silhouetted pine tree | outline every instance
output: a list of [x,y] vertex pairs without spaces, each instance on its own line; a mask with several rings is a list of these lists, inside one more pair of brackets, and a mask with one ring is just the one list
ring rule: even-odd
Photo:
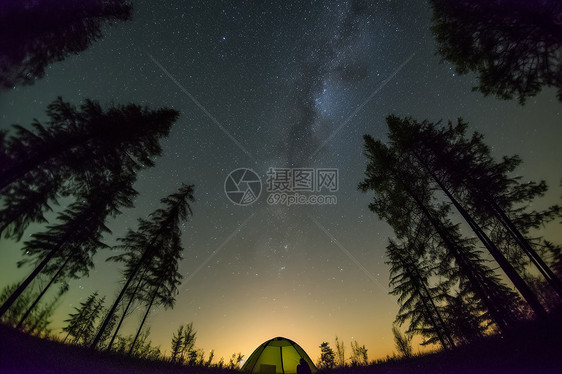
[[147,286],[143,291],[151,297],[146,306],[146,310],[130,348],[129,353],[133,352],[136,342],[140,334],[152,307],[161,305],[167,308],[173,308],[175,301],[175,296],[178,292],[178,287],[181,283],[182,275],[178,272],[179,262],[182,257],[183,248],[177,236],[178,242],[171,245],[167,252],[158,258],[151,264],[149,273]]
[[[52,284],[60,278],[85,276],[93,265],[92,258],[98,249],[106,247],[101,241],[103,233],[110,231],[105,225],[106,218],[118,215],[121,207],[132,207],[131,199],[137,193],[130,187],[134,178],[132,174],[125,175],[108,175],[106,180],[98,181],[64,211],[58,215],[59,224],[49,226],[46,232],[33,234],[31,240],[26,242],[23,248],[25,254],[35,259],[36,267],[32,272],[0,308],[0,317],[8,310],[12,304],[37,275],[42,272],[52,275],[51,279],[22,318],[20,325]],[[24,263],[28,260],[19,263]]]
[[150,334],[150,328],[144,332],[137,338],[137,342],[133,350],[129,348],[133,346],[133,341],[134,339],[132,335],[125,337],[119,337],[117,346],[116,351],[123,354],[127,353],[132,356],[145,359],[156,360],[161,358],[161,352],[159,347],[153,347],[151,342],[148,338]]
[[432,31],[438,43],[438,53],[446,60],[454,64],[458,74],[473,72],[479,76],[479,85],[472,89],[481,92],[485,95],[492,94],[504,99],[511,99],[515,97],[522,103],[539,92],[543,86],[552,86],[558,88],[558,98],[562,101],[562,60],[560,52],[562,48],[562,24],[560,20],[562,12],[562,3],[557,0],[528,1],[474,0],[431,0],[433,11],[433,22]]
[[[0,235],[4,235],[7,238],[13,238],[19,241],[22,237],[25,229],[33,222],[40,223],[47,223],[44,213],[52,211],[52,205],[58,205],[58,194],[62,187],[63,180],[56,178],[46,170],[39,170],[23,177],[18,183],[14,183],[11,187],[0,193],[0,198],[3,200],[5,207],[0,213]],[[37,180],[41,183],[36,184]]]
[[[470,303],[465,310],[474,314],[469,320],[479,322],[471,328],[477,330],[489,325],[490,321],[494,322],[503,331],[516,320],[521,317],[520,306],[522,302],[518,295],[505,285],[492,264],[490,260],[485,259],[481,250],[476,246],[477,240],[473,238],[467,238],[462,235],[459,225],[452,223],[449,219],[451,212],[450,205],[442,205],[441,210],[441,219],[450,237],[457,246],[458,252],[450,251],[440,251],[434,259],[440,263],[440,270],[439,274],[447,277],[458,285],[458,292],[466,303]],[[458,271],[460,264],[470,269],[470,274]],[[463,339],[458,339],[452,331],[455,340],[462,344]]]
[[431,245],[430,238],[424,237],[423,226],[428,224],[426,220],[422,220],[417,226],[417,232],[404,243],[398,244],[391,240],[386,252],[389,259],[387,263],[390,267],[390,285],[392,289],[389,294],[397,295],[400,306],[396,320],[400,327],[404,322],[410,321],[409,326],[405,333],[410,335],[419,334],[425,338],[422,344],[440,343],[444,349],[454,348],[454,344],[449,327],[444,321],[439,303],[446,298],[446,292],[450,286],[451,281],[447,280],[447,284],[430,285],[429,280],[436,272],[435,265],[431,266],[425,247]]
[[171,359],[170,357],[171,362],[175,362],[178,361],[181,356],[183,344],[183,330],[184,326],[180,325],[177,332],[173,334],[171,342]]
[[[482,323],[483,318],[481,316],[484,311],[481,309],[481,303],[474,299],[470,293],[461,291],[451,295],[447,295],[446,302],[443,312],[444,317],[451,329],[452,335],[458,344],[464,344],[472,342],[483,336],[487,326]],[[461,284],[461,290],[465,286]]]
[[328,342],[322,342],[320,346],[319,345],[321,355],[320,356],[318,363],[318,367],[321,369],[333,369],[335,365],[335,354],[333,350],[330,346]]
[[192,321],[185,325],[180,325],[176,333],[174,333],[172,338],[171,345],[172,352],[171,353],[171,362],[178,362],[182,363],[186,361],[192,354],[195,350],[195,344],[197,337],[197,332],[194,330]]
[[[51,208],[49,203],[55,203],[58,196],[66,196],[79,193],[98,179],[103,179],[109,174],[134,176],[137,171],[154,165],[153,158],[161,153],[160,138],[167,136],[172,125],[178,116],[179,112],[166,108],[152,110],[132,104],[113,107],[105,110],[96,102],[86,99],[79,109],[58,97],[47,109],[48,121],[46,127],[37,121],[32,122],[33,132],[18,125],[14,126],[15,134],[4,138],[6,162],[0,164],[0,198],[4,206],[0,214],[0,229],[4,236],[19,239],[30,222],[45,222],[43,214]],[[136,180],[132,177],[131,184]]]
[[399,330],[397,326],[393,325],[392,330],[394,338],[395,346],[400,354],[406,359],[412,357],[412,345],[411,343],[412,337],[409,333],[402,334],[400,330]]
[[119,239],[122,243],[119,247],[127,250],[122,258],[130,258],[131,267],[126,267],[124,273],[127,279],[120,293],[115,301],[91,346],[95,348],[108,323],[134,279],[141,273],[145,273],[144,269],[150,266],[153,261],[158,261],[173,252],[179,246],[181,234],[180,225],[191,213],[190,203],[194,201],[192,185],[183,185],[177,192],[161,200],[165,207],[157,210],[151,214],[148,220],[140,218],[137,231],[130,230],[124,238]]
[[449,209],[447,205],[436,207],[433,201],[433,191],[430,187],[432,183],[425,173],[417,173],[406,164],[402,163],[404,155],[365,135],[365,154],[369,161],[364,182],[360,183],[359,188],[366,192],[372,190],[375,194],[374,199],[369,207],[393,227],[399,238],[403,237],[408,228],[421,217],[429,222],[441,242],[439,246],[447,249],[446,253],[453,258],[459,274],[468,279],[474,292],[487,308],[493,320],[503,332],[511,319],[509,308],[502,304],[507,297],[497,297],[506,290],[495,278],[491,278],[487,267],[479,261],[474,261],[478,256],[471,249],[471,245],[464,240],[457,227],[448,220]]
[[[36,293],[29,289],[20,296],[9,311],[0,317],[0,321],[4,323],[9,324],[15,326],[18,322],[21,317],[32,301],[36,297]],[[14,292],[19,287],[20,283],[13,283],[4,287],[0,293],[0,303],[4,303]]]
[[[410,118],[401,119],[390,115],[387,119],[391,144],[412,157],[409,161],[411,165],[428,173],[436,186],[444,192],[529,304],[538,316],[544,315],[544,310],[537,297],[499,248],[486,232],[486,227],[499,222],[512,241],[499,240],[503,246],[504,252],[508,252],[513,242],[517,243],[557,292],[562,295],[562,285],[546,264],[520,232],[526,233],[532,228],[537,228],[560,213],[560,207],[554,206],[542,212],[528,212],[526,207],[514,209],[515,204],[524,204],[547,191],[544,181],[538,184],[532,183],[522,185],[517,178],[511,178],[507,175],[521,162],[518,157],[504,158],[503,162],[497,163],[493,160],[481,134],[476,133],[470,138],[466,137],[467,124],[460,119],[456,126],[440,127],[426,121],[420,123]],[[519,230],[506,213],[506,209],[520,224]],[[496,240],[503,238],[497,235],[498,229],[496,224]]]
[[75,307],[76,313],[69,314],[69,318],[63,322],[68,323],[62,330],[67,332],[63,342],[67,340],[69,336],[72,336],[72,342],[87,344],[93,335],[96,322],[103,310],[103,306],[105,297],[99,297],[97,291],[89,296],[85,301],[80,303],[80,307]]
[[355,340],[352,340],[350,346],[351,344],[351,354],[350,359],[351,363],[353,366],[362,365],[367,365],[368,363],[368,354],[365,345],[361,345],[360,347],[359,343]]
[[211,349],[211,350],[207,359],[204,363],[203,366],[207,367],[211,367],[214,356],[214,349]]
[[230,359],[229,358],[229,363],[227,367],[228,369],[233,370],[239,370],[240,368],[240,364],[244,356],[241,352],[237,353],[233,353]]
[[[112,347],[113,343],[117,337],[120,328],[134,302],[146,303],[147,308],[138,329],[130,349],[131,353],[153,305],[162,305],[166,308],[173,307],[177,291],[177,287],[181,282],[182,277],[178,270],[178,265],[183,249],[179,241],[180,237],[177,236],[178,243],[172,243],[156,257],[152,259],[151,263],[146,263],[139,271],[133,282],[137,284],[132,289],[127,291],[123,300],[128,300],[112,337],[107,347],[108,351]],[[121,255],[109,257],[107,261],[125,262],[125,268],[124,273],[125,277],[129,276],[139,260],[140,253],[131,253],[129,248],[122,248],[128,251]]]
[[[118,337],[118,334],[123,323],[125,319],[131,312],[131,308],[135,302],[139,301],[144,295],[143,291],[143,287],[146,283],[146,279],[144,278],[147,268],[145,268],[142,273],[138,274],[135,278],[136,286],[131,290],[127,290],[124,295],[123,300],[128,302],[124,307],[118,322],[112,336],[107,345],[105,349],[110,350],[112,349],[114,343]],[[117,318],[117,314],[113,315]],[[138,261],[138,258],[135,259]]]
[[50,318],[53,316],[55,311],[59,304],[60,298],[63,294],[60,292],[53,297],[51,301],[46,303],[40,304],[36,307],[35,313],[31,314],[24,326],[27,332],[38,336],[42,335],[47,336],[51,331],[48,327],[51,322]]
[[[38,292],[31,290],[26,290],[7,313],[4,314],[1,320],[4,323],[25,328],[29,333],[33,333],[39,335],[43,333],[45,334],[49,333],[48,325],[51,323],[50,319],[53,315],[58,302],[60,298],[66,289],[62,288],[50,302],[37,305],[32,313],[28,315],[27,319],[23,325],[18,325],[18,322],[37,296]],[[5,287],[0,294],[0,303],[5,302],[13,292],[20,286],[16,283]]]
[[32,84],[38,79],[44,76],[46,67],[54,62],[63,60],[70,55],[78,53],[88,48],[93,42],[102,38],[102,25],[130,19],[132,7],[123,0],[85,0],[81,1],[67,0],[40,0],[32,1],[4,0],[0,5],[0,33],[3,37],[0,43],[0,88],[10,88],[19,84]]
[[345,346],[343,341],[341,340],[336,336],[335,339],[335,348],[336,346],[335,355],[335,363],[336,367],[345,367],[346,365],[345,352]]
[[[115,327],[117,323],[118,317],[115,313],[110,318],[100,338],[99,337],[98,347],[100,350],[107,349],[111,335],[111,333]],[[111,309],[109,308],[104,308],[102,313],[103,313],[102,317],[98,323],[95,329],[95,335],[99,332],[101,327],[105,321]],[[86,343],[86,345],[90,345],[94,336]]]

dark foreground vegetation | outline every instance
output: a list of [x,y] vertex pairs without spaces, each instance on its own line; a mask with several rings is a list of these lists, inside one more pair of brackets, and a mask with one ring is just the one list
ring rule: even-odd
[[367,366],[355,366],[321,371],[326,373],[454,373],[562,373],[562,355],[560,354],[562,345],[562,311],[559,310],[549,315],[550,323],[549,328],[539,327],[537,322],[523,322],[505,338],[499,335],[489,336],[451,351],[442,351],[405,358],[390,357],[384,360],[380,360]]
[[[562,356],[559,351],[562,346],[562,311],[558,310],[549,315],[550,323],[548,328],[538,326],[538,322],[524,322],[504,337],[498,335],[487,337],[451,351],[443,351],[421,355],[416,355],[408,359],[392,357],[370,364],[323,370],[322,373],[514,373],[560,373],[562,369]],[[162,360],[152,360],[133,358],[122,354],[102,352],[79,346],[74,346],[51,341],[28,335],[8,326],[0,325],[0,373],[234,373],[239,371],[213,367],[189,366]]]
[[40,338],[26,334],[8,326],[0,324],[0,373],[4,374],[13,373],[62,373],[148,373],[234,373],[234,370],[200,366],[188,367],[180,363],[173,363],[162,360],[153,360],[134,358],[126,355],[106,351],[102,352],[81,346],[64,344]]

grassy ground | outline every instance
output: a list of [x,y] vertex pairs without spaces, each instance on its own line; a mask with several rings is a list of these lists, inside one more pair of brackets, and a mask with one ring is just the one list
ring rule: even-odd
[[167,374],[192,373],[219,374],[236,373],[233,371],[208,368],[191,368],[160,361],[149,361],[131,358],[111,353],[94,351],[82,347],[67,345],[30,336],[5,325],[0,325],[0,374],[24,374],[30,373],[53,374],[79,373],[90,374],[107,373],[124,374],[128,373],[143,374]]
[[558,312],[551,314],[549,323],[542,325],[535,322],[523,322],[506,337],[492,336],[448,352],[438,352],[415,357],[408,359],[392,359],[365,367],[345,368],[328,371],[332,374],[360,374],[375,373],[379,374],[418,373],[562,373],[562,313]]
[[[553,318],[546,328],[533,323],[523,324],[508,337],[489,337],[470,345],[459,348],[452,352],[439,352],[416,357],[410,359],[392,360],[363,367],[351,367],[325,371],[326,374],[356,374],[379,373],[383,374],[418,373],[562,373],[562,319],[558,313],[557,318]],[[164,362],[139,360],[105,352],[99,352],[75,346],[64,345],[60,343],[41,339],[20,332],[10,327],[0,325],[0,373],[62,373],[136,373],[140,374],[165,373],[202,373],[211,374],[236,373],[232,371],[207,368],[190,368]]]

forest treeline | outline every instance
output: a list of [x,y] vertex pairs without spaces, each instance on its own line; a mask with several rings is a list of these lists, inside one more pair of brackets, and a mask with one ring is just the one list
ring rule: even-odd
[[548,324],[548,312],[559,307],[562,293],[560,278],[562,267],[561,248],[536,234],[535,230],[560,217],[562,211],[558,204],[542,210],[531,210],[532,202],[547,191],[546,183],[529,181],[512,175],[522,160],[517,156],[505,156],[498,162],[493,156],[481,133],[468,134],[468,123],[461,119],[445,124],[391,116],[386,119],[389,130],[387,144],[365,134],[365,155],[368,161],[364,180],[358,187],[365,192],[373,192],[374,198],[368,207],[392,227],[396,237],[390,239],[386,252],[390,269],[391,294],[397,295],[400,308],[396,320],[397,325],[407,324],[406,334],[420,334],[424,339],[423,344],[436,343],[447,349],[473,341],[489,333],[507,334],[523,319],[533,318]]
[[[155,308],[173,308],[182,276],[177,269],[182,256],[182,224],[192,216],[194,185],[184,184],[160,200],[160,207],[139,221],[111,248],[105,243],[111,234],[107,222],[133,206],[138,193],[134,188],[139,172],[151,168],[162,151],[161,144],[180,114],[172,108],[152,109],[132,103],[105,107],[89,98],[77,106],[58,97],[46,107],[46,122],[35,120],[27,127],[16,125],[0,132],[0,237],[20,242],[31,224],[35,231],[21,244],[22,259],[17,265],[32,268],[27,278],[3,288],[0,294],[0,321],[21,330],[96,349],[114,351],[136,357],[163,359],[163,353],[149,341],[148,317]],[[534,211],[531,204],[547,192],[547,183],[530,181],[514,175],[522,161],[517,155],[495,159],[483,135],[470,130],[468,122],[460,119],[443,124],[392,115],[387,117],[388,142],[364,135],[367,168],[359,189],[374,196],[369,208],[392,227],[395,234],[386,248],[392,294],[397,297],[400,308],[392,329],[397,349],[405,358],[412,355],[412,336],[421,335],[424,344],[435,344],[448,351],[494,333],[508,337],[521,321],[532,320],[547,330],[554,312],[560,309],[562,290],[562,256],[560,246],[537,234],[546,223],[560,221],[562,210],[558,205]],[[474,0],[429,0],[439,57],[452,63],[460,74],[474,73],[479,80],[474,90],[503,99],[516,99],[522,104],[546,87],[556,88],[562,101],[562,2],[551,0],[535,3]],[[0,4],[0,34],[9,35],[0,42],[0,90],[31,84],[44,76],[47,66],[84,50],[103,36],[105,26],[131,19],[133,6],[122,0],[73,0],[24,2],[13,0]],[[80,302],[64,322],[63,335],[57,339],[48,324],[72,280],[89,276],[96,253],[110,249],[117,251],[107,260],[121,265],[121,283],[113,300],[94,292]],[[196,333],[191,323],[180,326],[171,339],[169,361],[181,364],[237,368],[244,357],[239,353],[213,364],[214,350],[206,358],[203,350],[195,347]],[[368,364],[367,348],[352,341],[350,358],[346,360],[344,343],[336,337],[335,352],[327,341],[321,343],[320,368]],[[143,311],[133,334],[123,337],[121,327],[134,310]]]
[[[194,186],[182,184],[177,192],[161,199],[162,206],[145,218],[140,218],[136,229],[131,229],[111,248],[104,243],[111,233],[105,223],[133,206],[138,193],[133,187],[139,172],[153,166],[162,149],[160,144],[178,118],[179,112],[169,108],[152,109],[133,104],[104,107],[94,100],[86,99],[78,107],[59,97],[47,106],[45,123],[34,120],[29,127],[15,125],[8,131],[0,131],[0,234],[3,238],[20,241],[31,224],[43,226],[23,242],[21,266],[32,266],[31,274],[20,282],[4,287],[0,294],[0,321],[33,334],[58,339],[49,328],[50,319],[72,280],[87,277],[94,264],[92,259],[100,250],[111,249],[119,253],[106,259],[122,265],[123,282],[117,296],[106,306],[106,297],[95,292],[84,299],[65,321],[62,342],[152,359],[164,359],[159,347],[153,347],[148,339],[150,329],[146,323],[151,311],[158,307],[173,308],[182,277],[177,268],[182,257],[181,226],[192,214],[191,205],[194,201]],[[66,0],[58,2],[40,1],[32,3],[9,1],[2,4],[0,28],[11,36],[0,44],[0,88],[9,89],[16,85],[30,85],[44,76],[47,65],[84,50],[103,37],[104,26],[131,19],[132,5],[122,0],[92,0],[80,2]],[[231,368],[239,367],[242,354],[234,354],[227,363],[222,359],[212,364],[214,352],[205,361],[201,350],[194,347],[196,333],[190,323],[172,339],[172,348],[182,351],[171,358],[172,362]],[[135,333],[129,336],[120,335],[122,324],[137,309],[144,310]],[[45,300],[49,290],[56,295],[51,300]]]

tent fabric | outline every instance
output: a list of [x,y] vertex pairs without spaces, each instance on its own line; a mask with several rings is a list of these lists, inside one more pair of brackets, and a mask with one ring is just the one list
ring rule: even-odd
[[317,370],[314,364],[305,351],[296,343],[289,339],[281,337],[276,337],[261,344],[250,356],[241,369],[248,373],[273,374],[292,374],[296,373],[299,362],[301,358],[305,359],[309,366],[312,372],[316,372]]

